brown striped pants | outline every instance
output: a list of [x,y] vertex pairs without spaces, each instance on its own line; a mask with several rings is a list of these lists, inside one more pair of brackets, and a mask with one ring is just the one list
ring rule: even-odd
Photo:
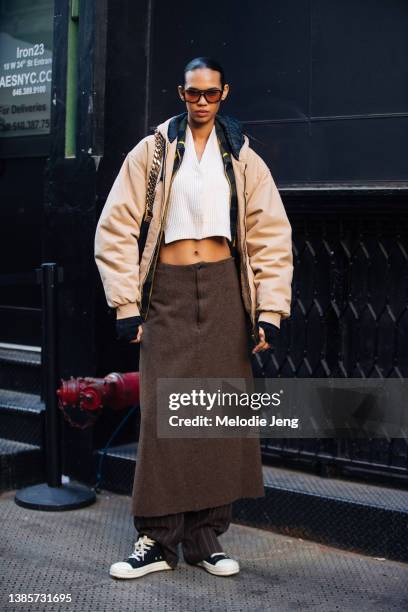
[[194,564],[215,552],[221,552],[223,549],[217,538],[228,529],[232,516],[232,503],[220,506],[207,508],[196,511],[188,511],[162,516],[134,516],[134,525],[140,536],[145,534],[158,542],[162,546],[164,557],[171,567],[175,568],[178,561],[178,545],[181,541],[184,559],[187,563]]

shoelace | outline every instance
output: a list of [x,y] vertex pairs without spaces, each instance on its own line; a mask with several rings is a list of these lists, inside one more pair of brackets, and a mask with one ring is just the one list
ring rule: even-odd
[[222,558],[228,558],[226,554],[227,553],[221,552],[215,552],[217,553],[212,553],[210,556],[210,558],[217,557],[215,556],[220,556]]
[[151,546],[155,544],[155,540],[152,539],[145,535],[140,537],[136,543],[135,542],[134,550],[129,556],[137,559],[138,560],[143,559],[146,552],[150,550]]

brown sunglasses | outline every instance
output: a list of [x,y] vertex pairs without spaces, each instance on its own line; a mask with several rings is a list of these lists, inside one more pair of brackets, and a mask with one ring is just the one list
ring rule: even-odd
[[189,102],[195,103],[199,101],[203,94],[208,103],[215,103],[220,101],[223,91],[217,88],[212,88],[205,90],[200,90],[193,88],[188,88],[186,89],[182,88],[183,96],[184,101]]

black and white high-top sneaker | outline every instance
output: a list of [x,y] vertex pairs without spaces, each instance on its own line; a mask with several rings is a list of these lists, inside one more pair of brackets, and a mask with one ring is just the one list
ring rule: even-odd
[[134,550],[126,560],[117,562],[111,565],[109,573],[112,577],[121,578],[133,578],[140,577],[148,573],[156,571],[173,569],[164,558],[160,544],[146,535],[141,535],[138,539],[134,546]]
[[239,565],[237,561],[229,557],[223,552],[216,552],[196,564],[197,565],[202,567],[208,572],[215,575],[223,576],[227,576],[235,574],[239,572]]

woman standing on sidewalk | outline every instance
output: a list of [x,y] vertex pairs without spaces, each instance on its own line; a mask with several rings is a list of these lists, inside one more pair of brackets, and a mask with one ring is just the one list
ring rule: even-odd
[[109,306],[116,308],[118,338],[130,342],[140,342],[140,391],[141,425],[132,498],[132,516],[139,536],[131,556],[112,565],[109,574],[119,578],[138,577],[152,571],[175,568],[178,560],[177,545],[181,541],[185,561],[217,575],[230,575],[239,572],[239,564],[223,551],[217,537],[228,529],[231,519],[232,502],[240,498],[264,496],[259,438],[159,438],[156,431],[157,378],[252,378],[250,352],[270,349],[279,330],[280,320],[290,314],[292,267],[291,228],[274,181],[264,161],[251,148],[238,120],[217,113],[229,90],[221,65],[208,57],[191,60],[184,70],[184,85],[177,88],[187,111],[168,119],[157,127],[165,142],[165,153],[154,202],[152,219],[141,259],[137,243],[144,211],[147,184],[154,147],[154,135],[145,137],[128,154],[110,192],[98,223],[95,238],[95,256]]

